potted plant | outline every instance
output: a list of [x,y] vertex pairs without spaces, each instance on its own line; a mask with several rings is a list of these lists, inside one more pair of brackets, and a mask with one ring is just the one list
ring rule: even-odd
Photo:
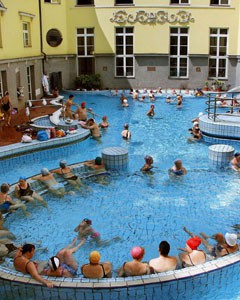
[[208,91],[209,89],[209,82],[207,81],[205,81],[205,84],[204,91]]
[[221,92],[222,90],[223,83],[217,79],[215,79],[214,82],[215,89],[217,92]]

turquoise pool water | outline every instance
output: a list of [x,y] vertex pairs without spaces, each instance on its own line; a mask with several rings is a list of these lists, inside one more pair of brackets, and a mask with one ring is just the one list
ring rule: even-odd
[[[89,252],[97,247],[102,256],[102,260],[111,260],[115,271],[125,261],[130,259],[129,252],[132,246],[139,245],[144,246],[146,251],[145,260],[158,256],[157,246],[161,240],[168,240],[171,246],[171,255],[177,255],[179,247],[184,247],[187,236],[181,227],[185,226],[195,233],[203,231],[210,234],[217,232],[233,231],[232,225],[239,223],[240,192],[239,183],[239,175],[229,170],[222,170],[210,169],[208,161],[208,144],[202,143],[187,143],[189,135],[188,129],[192,125],[191,121],[200,111],[204,111],[206,99],[186,97],[183,102],[183,107],[179,110],[175,104],[166,104],[164,98],[158,97],[155,103],[155,117],[149,119],[146,115],[151,103],[142,103],[129,99],[129,108],[121,108],[119,97],[111,97],[109,92],[106,96],[76,93],[75,102],[85,101],[99,116],[108,115],[110,127],[103,132],[100,143],[90,138],[82,142],[64,147],[39,152],[0,162],[2,171],[1,176],[1,182],[15,183],[20,175],[30,176],[39,172],[42,167],[56,168],[60,159],[66,159],[69,164],[93,158],[101,154],[102,149],[112,146],[119,146],[127,148],[129,152],[129,167],[126,172],[119,174],[115,173],[108,177],[102,182],[97,179],[85,180],[84,183],[90,187],[91,191],[85,195],[78,192],[72,196],[66,195],[62,200],[45,195],[49,205],[49,211],[42,207],[30,208],[32,215],[26,221],[20,213],[12,214],[7,220],[5,225],[18,236],[17,243],[42,241],[42,246],[48,247],[48,253],[38,254],[37,258],[45,259],[53,255],[61,248],[69,243],[75,236],[74,229],[85,216],[93,220],[93,229],[100,232],[103,240],[110,240],[118,235],[121,239],[117,241],[112,241],[109,245],[98,248],[93,242],[88,241],[75,255],[80,265],[88,261]],[[169,179],[167,171],[176,158],[181,158],[189,173],[183,178]],[[147,154],[153,156],[155,169],[153,175],[145,175],[138,171],[144,163],[143,157]],[[120,133],[125,122],[129,123],[133,138],[128,142],[122,139]],[[234,293],[228,292],[228,299],[236,299],[240,292],[235,290]],[[96,116],[96,121],[100,123],[101,117]],[[217,291],[215,296],[221,295],[221,291]]]

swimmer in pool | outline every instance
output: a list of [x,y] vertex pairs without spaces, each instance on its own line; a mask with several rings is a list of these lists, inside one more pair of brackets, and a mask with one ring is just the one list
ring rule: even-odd
[[141,169],[142,172],[147,172],[149,171],[154,167],[152,166],[153,162],[153,158],[150,156],[148,155],[144,157],[145,161],[145,163],[143,167]]
[[95,241],[98,246],[105,246],[109,245],[112,241],[119,241],[121,238],[117,236],[112,238],[108,240],[101,240],[100,233],[95,231],[92,227],[92,222],[90,219],[86,218],[84,218],[80,224],[73,230],[76,232],[78,232],[78,239],[86,239],[89,237],[94,241]]
[[168,170],[169,176],[181,176],[187,174],[187,170],[182,166],[182,161],[179,159],[178,159],[174,161],[174,166],[173,166]]
[[42,168],[41,171],[41,175],[34,176],[30,179],[37,180],[38,180],[44,184],[52,194],[62,197],[66,194],[64,185],[62,183],[58,183],[54,177],[52,173],[51,174],[47,168]]
[[153,103],[150,107],[149,111],[145,114],[148,116],[153,117],[155,114],[154,107]]

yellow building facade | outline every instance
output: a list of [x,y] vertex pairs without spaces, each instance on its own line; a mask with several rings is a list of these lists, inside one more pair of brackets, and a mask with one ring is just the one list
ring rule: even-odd
[[[8,89],[17,107],[23,106],[25,100],[39,98],[42,94],[41,77],[44,71],[48,73],[51,88],[57,86],[64,89],[85,87],[75,85],[75,78],[82,74],[100,74],[103,88],[168,88],[194,88],[203,87],[206,81],[210,83],[217,79],[226,87],[239,85],[239,57],[240,53],[239,24],[239,0],[101,0],[1,0],[0,8],[0,95]],[[18,87],[24,87],[24,97],[17,97],[16,92]]]

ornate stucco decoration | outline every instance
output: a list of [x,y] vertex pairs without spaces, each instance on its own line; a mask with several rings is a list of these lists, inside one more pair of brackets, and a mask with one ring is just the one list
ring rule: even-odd
[[129,14],[124,10],[120,10],[115,13],[113,13],[113,17],[109,19],[111,22],[115,22],[119,24],[128,23],[133,24],[138,22],[142,24],[164,24],[168,22],[169,24],[178,23],[182,24],[185,23],[193,22],[195,21],[191,14],[191,13],[188,12],[183,10],[178,11],[176,14],[169,14],[168,12],[164,11],[157,11],[156,13],[143,11],[144,10],[138,11],[136,12],[135,17],[133,14]]

